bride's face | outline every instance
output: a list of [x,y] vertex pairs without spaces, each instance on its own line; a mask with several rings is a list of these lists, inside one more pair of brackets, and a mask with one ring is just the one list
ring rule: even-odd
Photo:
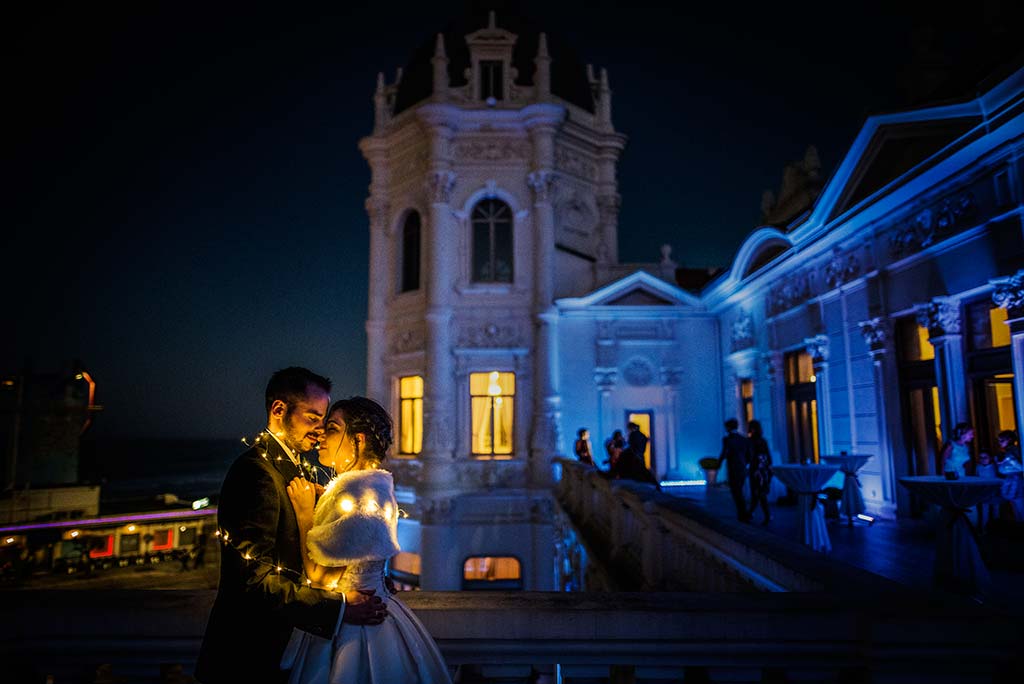
[[319,458],[321,465],[333,468],[339,472],[343,472],[356,469],[361,469],[361,463],[356,463],[357,457],[357,439],[361,439],[363,435],[349,435],[342,410],[337,410],[327,417],[324,434],[319,451]]

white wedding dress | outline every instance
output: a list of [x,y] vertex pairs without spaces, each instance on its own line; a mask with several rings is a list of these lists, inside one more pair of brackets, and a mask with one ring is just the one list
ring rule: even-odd
[[347,566],[337,590],[374,589],[387,605],[388,617],[381,625],[361,626],[344,623],[331,641],[295,629],[282,658],[281,669],[291,669],[288,684],[450,684],[451,679],[438,647],[416,616],[395,596],[389,595],[384,583],[385,561],[398,552],[397,527],[398,510],[391,474],[380,469],[345,473],[333,479],[316,505],[313,526],[308,539],[310,557],[320,565]]

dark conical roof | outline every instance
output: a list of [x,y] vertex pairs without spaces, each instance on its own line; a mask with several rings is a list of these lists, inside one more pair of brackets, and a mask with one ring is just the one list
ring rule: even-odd
[[[594,105],[585,66],[581,63],[575,53],[565,42],[547,35],[548,52],[551,58],[551,91],[555,95],[590,112],[594,112]],[[436,33],[428,37],[415,51],[403,69],[403,75],[396,94],[394,114],[400,113],[432,95],[432,62],[436,41]],[[465,36],[488,26],[488,12],[476,10],[450,22],[440,31],[444,36],[450,86],[459,87],[467,83],[464,73],[470,66],[470,55]],[[543,27],[517,13],[498,13],[496,17],[496,26],[518,35],[513,52],[512,66],[519,72],[515,82],[522,85],[533,85],[534,61]]]

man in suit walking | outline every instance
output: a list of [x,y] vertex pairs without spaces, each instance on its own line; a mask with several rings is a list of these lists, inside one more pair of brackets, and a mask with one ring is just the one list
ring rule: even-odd
[[728,463],[728,484],[737,512],[738,519],[743,522],[748,522],[752,517],[748,510],[743,494],[743,485],[746,479],[751,455],[751,444],[749,439],[738,432],[738,421],[734,418],[730,418],[723,423],[727,433],[722,440],[722,450],[718,460],[720,469],[723,461]]
[[381,598],[354,592],[342,594],[311,586],[304,577],[298,527],[286,487],[291,480],[304,474],[299,455],[316,447],[322,435],[324,417],[329,405],[330,380],[303,368],[293,367],[277,371],[269,381],[265,395],[268,423],[253,447],[237,458],[224,479],[218,504],[218,520],[222,551],[218,592],[212,608],[196,666],[195,678],[205,684],[286,682],[289,673],[280,669],[281,657],[295,627],[330,640],[341,621],[353,624],[381,624],[387,615]]

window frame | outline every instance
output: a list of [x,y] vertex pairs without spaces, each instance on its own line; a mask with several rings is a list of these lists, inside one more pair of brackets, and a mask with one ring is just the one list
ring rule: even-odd
[[[467,374],[469,405],[469,427],[470,456],[475,460],[510,460],[515,458],[517,445],[516,432],[518,419],[517,414],[517,404],[516,400],[518,379],[515,371],[496,368],[485,370],[472,371]],[[474,428],[476,421],[473,408],[475,398],[487,398],[491,400],[490,411],[491,418],[489,428],[491,432],[491,449],[490,453],[477,452],[473,437]],[[494,420],[496,414],[493,403],[496,398],[508,399],[512,400],[511,423],[509,427],[509,441],[510,447],[508,453],[495,453],[495,429]],[[474,394],[472,384],[473,375],[489,375],[495,372],[512,376],[513,389],[511,394]]]
[[[509,203],[497,197],[486,197],[474,203],[469,213],[469,233],[470,248],[469,281],[475,285],[509,285],[515,283],[515,213]],[[508,279],[500,279],[495,276],[498,262],[496,254],[499,242],[497,227],[507,225],[508,253]],[[488,265],[491,277],[487,279],[478,276],[477,270],[478,256],[481,247],[477,239],[477,224],[487,225],[487,241],[486,250]],[[484,206],[494,206],[494,209],[489,216],[485,215],[477,216]],[[497,220],[496,215],[503,208],[507,213],[507,218]]]

